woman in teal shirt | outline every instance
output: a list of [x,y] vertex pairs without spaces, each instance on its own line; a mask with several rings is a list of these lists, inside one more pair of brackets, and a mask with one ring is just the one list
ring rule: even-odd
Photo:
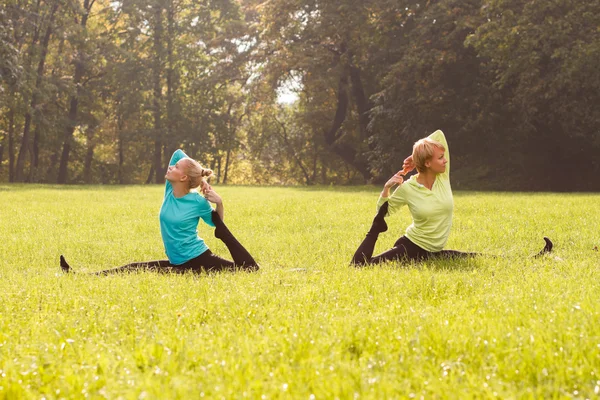
[[[105,274],[132,271],[139,269],[148,269],[163,272],[183,273],[187,271],[197,272],[241,269],[252,271],[259,269],[258,265],[250,254],[237,240],[223,222],[224,210],[222,199],[205,180],[212,174],[211,170],[202,168],[199,163],[189,157],[181,150],[177,150],[172,156],[165,176],[166,180],[164,198],[159,214],[159,219],[162,238],[168,260],[160,260],[131,263],[121,267],[99,272]],[[231,254],[233,261],[226,260],[212,253],[204,241],[198,235],[197,227],[200,219],[215,229],[215,236],[224,242]],[[63,271],[70,272],[71,268],[61,254],[60,263]],[[216,204],[216,210],[213,209],[209,202]],[[201,194],[195,189],[200,188]]]
[[[453,205],[453,197],[450,182],[450,155],[446,138],[440,129],[429,136],[416,142],[413,147],[413,154],[404,160],[403,169],[386,182],[377,204],[378,212],[367,235],[353,256],[352,263],[356,265],[372,264],[392,260],[423,260],[433,257],[467,257],[479,254],[449,250],[443,250],[449,236],[452,223]],[[409,209],[414,222],[406,229],[405,235],[398,239],[392,248],[374,257],[372,256],[379,233],[387,231],[385,216],[393,214],[406,204]],[[546,245],[538,255],[552,251],[552,242],[545,237]],[[405,182],[403,176],[416,168],[418,173]],[[390,197],[390,190],[394,185],[399,186]]]

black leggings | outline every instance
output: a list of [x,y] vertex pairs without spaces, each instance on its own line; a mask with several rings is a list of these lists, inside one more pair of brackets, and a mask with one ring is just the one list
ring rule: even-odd
[[[162,273],[178,273],[180,274],[188,272],[199,273],[203,272],[230,271],[238,270],[255,271],[259,269],[258,264],[244,247],[233,235],[221,219],[217,212],[213,210],[212,215],[212,220],[215,227],[215,236],[221,240],[227,247],[234,261],[232,261],[222,258],[214,254],[209,250],[194,258],[180,265],[173,265],[167,260],[159,260],[131,263],[120,267],[97,272],[96,275],[105,275],[144,270]],[[61,255],[61,268],[66,272],[72,272],[71,268]]]
[[210,250],[207,250],[199,256],[183,264],[177,265],[172,264],[167,260],[158,260],[142,262],[135,262],[116,268],[96,272],[97,275],[106,275],[131,272],[144,270],[161,273],[171,273],[182,274],[188,272],[198,273],[216,271],[233,270],[242,268],[246,269],[250,266],[243,263],[237,264],[212,253]]
[[373,233],[369,232],[355,253],[351,262],[352,264],[357,266],[369,264],[376,264],[388,261],[423,261],[436,258],[462,258],[480,255],[480,253],[462,252],[454,250],[444,250],[437,252],[430,252],[416,245],[405,236],[403,236],[397,240],[392,248],[376,256],[372,256],[378,237],[378,233]]

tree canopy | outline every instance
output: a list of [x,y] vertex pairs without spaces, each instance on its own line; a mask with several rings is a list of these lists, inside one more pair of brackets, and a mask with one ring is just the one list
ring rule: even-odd
[[219,182],[247,184],[345,184],[383,181],[400,168],[414,141],[439,128],[446,132],[454,156],[453,183],[458,188],[541,190],[598,190],[600,136],[600,5],[597,1],[469,0],[414,1],[410,0],[130,0],[7,0],[0,5],[0,181],[13,182],[80,183],[161,183],[171,152],[179,147],[217,173]]

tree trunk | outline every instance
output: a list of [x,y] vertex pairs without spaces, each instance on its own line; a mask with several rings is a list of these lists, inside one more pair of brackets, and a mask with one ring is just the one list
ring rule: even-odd
[[28,181],[33,183],[39,180],[38,174],[39,166],[39,153],[40,131],[40,124],[38,123],[34,129],[34,133],[32,147],[32,153],[31,158],[32,156],[30,167],[29,177]]
[[15,182],[15,173],[14,169],[15,165],[14,142],[14,105],[12,101],[11,102],[10,108],[8,112],[8,140],[9,168],[9,182]]
[[51,182],[55,178],[53,175],[55,171],[56,165],[58,161],[59,157],[59,150],[58,148],[51,154],[49,162],[49,166],[46,172],[46,176],[45,178],[46,182]]
[[[24,181],[24,171],[25,155],[30,152],[30,144],[29,138],[30,132],[32,111],[35,107],[37,102],[37,95],[35,87],[32,92],[32,96],[30,104],[25,114],[25,120],[21,142],[21,145],[17,157],[15,175],[15,181],[20,182]],[[40,30],[39,21],[36,20],[34,24],[36,26],[29,51],[28,60],[24,68],[25,72],[29,70],[35,54],[35,49],[38,43]],[[38,1],[36,15],[39,15],[39,9],[40,1]],[[36,88],[38,87],[36,77]]]
[[371,107],[363,87],[361,76],[361,72],[359,68],[352,66],[350,68],[350,75],[352,86],[352,93],[358,112],[359,124],[362,140],[366,139],[370,136],[368,131],[368,127],[370,120],[369,112]]
[[228,173],[230,162],[231,149],[229,148],[227,151],[224,170],[223,184],[227,184],[228,177]]
[[148,177],[147,178],[145,182],[145,184],[149,184],[152,183],[154,172],[154,165],[152,165],[149,171]]
[[84,166],[84,181],[87,185],[92,183],[92,173],[91,168],[93,159],[94,149],[95,146],[91,145],[92,146],[88,146],[85,159]]
[[222,157],[220,156],[218,156],[217,163],[217,185],[220,181],[221,175],[221,161]]
[[24,172],[25,152],[29,153],[29,135],[31,119],[31,112],[27,111],[25,118],[24,129],[20,149],[18,153],[15,171],[15,182],[22,182],[24,179]]
[[[210,167],[209,167],[213,172],[217,170],[215,169],[216,165],[216,160],[213,158],[210,163]],[[210,179],[217,179],[217,184],[218,182],[218,175],[214,178],[215,176],[214,174],[212,178]]]
[[[55,14],[58,9],[59,2],[56,0],[51,10],[48,24],[42,43],[41,53],[37,71],[35,94],[32,100],[32,105],[31,109],[35,114],[37,105],[37,93],[39,92],[43,78],[46,57],[47,57],[49,42],[51,36],[54,28],[53,26]],[[32,150],[30,166],[29,182],[34,182],[38,180],[39,157],[40,125],[39,121],[36,121],[32,146]],[[34,98],[36,103],[34,106]]]
[[162,18],[162,7],[157,6],[155,15],[154,46],[155,58],[153,72],[153,82],[154,88],[153,93],[154,97],[153,102],[154,128],[155,137],[154,150],[154,161],[153,166],[155,174],[155,183],[162,183],[164,176],[162,162],[162,143],[161,139],[162,135],[161,107],[162,93],[161,79],[162,61],[162,37],[163,33]]
[[334,144],[339,137],[338,132],[346,118],[349,100],[348,99],[347,90],[348,82],[347,77],[344,73],[340,78],[338,85],[338,100],[337,107],[333,122],[331,127],[325,134],[325,139],[326,143],[330,146]]
[[[71,146],[71,142],[76,125],[78,102],[78,96],[75,95],[71,97],[67,123],[64,136],[62,153],[61,155],[57,180],[57,183],[62,184],[67,183],[67,169]],[[75,90],[79,93],[79,88]]]
[[343,73],[339,80],[338,89],[338,105],[331,128],[325,134],[325,142],[333,152],[342,158],[345,162],[358,170],[363,176],[366,181],[370,179],[371,175],[366,162],[358,158],[356,149],[347,143],[339,143],[338,140],[341,136],[339,133],[341,127],[346,118],[349,104],[349,100],[347,92],[348,84],[348,79],[346,73]]
[[123,168],[124,160],[124,138],[122,132],[123,129],[122,124],[122,119],[120,115],[117,117],[118,151],[118,184],[124,184]]
[[118,174],[118,180],[119,184],[124,184],[123,167],[124,155],[124,151],[123,147],[122,138],[119,139],[118,147],[118,151],[119,155],[118,154],[119,159]]
[[0,173],[1,175],[2,167],[4,148],[4,143],[3,143],[5,138],[3,137],[1,141],[0,142]]
[[[78,45],[77,56],[75,63],[75,73],[73,83],[76,89],[75,94],[71,96],[69,109],[63,141],[63,147],[60,162],[57,183],[62,184],[67,183],[67,169],[73,135],[75,129],[77,125],[78,109],[78,103],[81,92],[81,82],[85,71],[84,60],[84,44],[82,40]],[[89,14],[95,0],[84,0],[83,6],[84,10],[80,24],[83,31],[85,31]]]
[[288,138],[287,129],[284,123],[280,122],[276,117],[275,120],[281,128],[282,132],[280,135],[281,136],[288,151],[288,155],[294,160],[296,164],[300,169],[304,177],[305,183],[307,185],[311,185],[311,180],[310,176],[301,159],[298,155],[292,144],[290,143]]
[[318,148],[318,144],[315,136],[314,130],[313,132],[313,157],[312,176],[312,180],[313,184],[317,184],[317,176],[318,172],[317,172],[319,153]]
[[86,155],[84,163],[84,181],[87,185],[92,183],[92,166],[94,151],[95,150],[94,135],[96,127],[92,126],[88,127],[87,134],[87,148]]

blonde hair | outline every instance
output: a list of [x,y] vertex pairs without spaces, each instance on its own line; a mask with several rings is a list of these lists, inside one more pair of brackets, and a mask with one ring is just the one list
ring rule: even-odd
[[428,138],[423,138],[416,142],[413,146],[413,150],[412,157],[418,172],[424,172],[427,168],[425,164],[433,157],[435,147],[436,148],[445,151],[445,147],[440,143],[432,139]]
[[184,170],[189,179],[190,189],[194,189],[200,186],[202,181],[206,181],[205,177],[206,178],[212,176],[213,172],[211,169],[206,169],[201,166],[197,161],[190,158],[187,158],[186,166]]

